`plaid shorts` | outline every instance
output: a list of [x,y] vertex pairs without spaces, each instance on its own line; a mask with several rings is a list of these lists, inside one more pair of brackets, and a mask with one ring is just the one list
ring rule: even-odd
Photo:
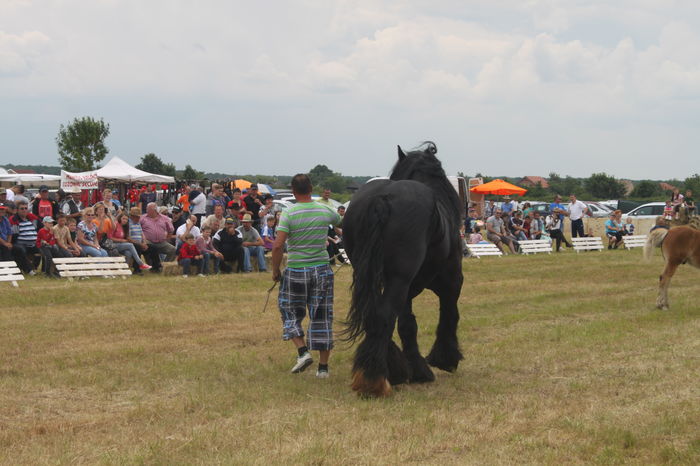
[[333,333],[332,329],[333,315],[333,293],[334,277],[331,267],[327,264],[319,266],[300,268],[287,268],[283,273],[280,287],[278,300],[283,326],[283,339],[288,340],[295,337],[305,337],[301,324],[308,306],[310,321],[308,328],[307,345],[310,350],[329,350],[333,348]]

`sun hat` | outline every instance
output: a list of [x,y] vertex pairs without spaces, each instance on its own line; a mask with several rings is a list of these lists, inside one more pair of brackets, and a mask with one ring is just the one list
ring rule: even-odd
[[242,219],[242,222],[245,223],[252,223],[252,218],[250,214],[245,214]]

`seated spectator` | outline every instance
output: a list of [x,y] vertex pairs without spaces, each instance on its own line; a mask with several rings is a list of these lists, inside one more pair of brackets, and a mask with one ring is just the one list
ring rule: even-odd
[[160,272],[162,269],[160,255],[164,254],[166,262],[174,260],[176,253],[175,246],[169,242],[170,236],[174,234],[173,226],[170,218],[159,213],[155,201],[146,205],[146,214],[141,215],[139,222],[150,253],[151,264],[153,272]]
[[665,220],[669,220],[669,221],[674,219],[674,208],[671,200],[667,200],[666,199],[663,213],[663,217]]
[[516,210],[510,219],[510,230],[514,237],[518,240],[527,240],[527,231],[524,225],[524,222],[522,218],[522,212]]
[[241,236],[243,241],[242,243],[244,255],[244,272],[247,273],[252,272],[252,265],[250,261],[251,255],[255,255],[257,258],[259,272],[266,272],[265,251],[263,247],[263,242],[261,237],[257,230],[253,226],[253,220],[249,213],[243,216],[242,226],[237,229]]
[[175,233],[176,242],[175,243],[175,247],[178,252],[182,246],[185,242],[186,235],[191,234],[194,236],[195,240],[198,239],[201,234],[200,230],[197,225],[197,216],[192,216],[187,219],[187,221],[179,227]]
[[141,213],[141,209],[138,207],[132,207],[129,212],[129,233],[126,238],[134,247],[139,255],[143,255],[151,264],[160,264],[160,256],[156,249],[152,248],[149,248],[147,241],[143,234],[143,230],[140,223]]
[[115,226],[111,216],[108,212],[106,207],[101,201],[93,206],[95,217],[93,221],[97,227],[97,238],[98,242],[103,243],[106,238],[109,238],[113,231]]
[[190,233],[189,233],[184,236],[184,242],[179,251],[179,257],[178,262],[183,268],[183,277],[186,278],[190,275],[190,268],[192,265],[201,270],[200,271],[199,276],[204,277],[202,266],[202,261],[203,257],[199,249],[196,245],[194,236]]
[[[534,211],[530,211],[529,238],[534,240],[541,239],[545,239],[543,236],[545,235],[544,230],[544,223],[541,218],[539,212]],[[549,239],[548,234],[546,239]]]
[[220,269],[220,263],[223,259],[223,255],[213,247],[212,228],[206,226],[201,229],[201,236],[196,239],[195,243],[201,252],[203,257],[202,272],[204,275],[208,275],[209,271],[209,263],[213,257],[214,265],[213,269],[215,274],[218,274]]
[[53,259],[63,257],[72,257],[72,254],[66,252],[58,247],[56,239],[53,232],[54,222],[53,218],[49,216],[45,216],[42,222],[44,226],[37,232],[37,247],[40,250],[42,258],[42,271],[47,277],[56,278],[60,277],[58,273],[54,268]]
[[184,224],[186,220],[186,217],[180,207],[176,206],[172,208],[171,213],[172,222],[173,226],[173,230],[177,232],[178,228]]
[[624,234],[627,235],[634,235],[635,230],[635,226],[631,217],[628,217],[625,224],[624,225]]
[[245,213],[248,213],[245,207],[245,203],[243,202],[241,190],[239,188],[235,188],[232,192],[232,200],[228,203],[228,207],[230,210],[234,204],[240,206],[236,213],[237,216],[234,216],[231,212],[228,216],[233,216],[237,219],[240,220]]
[[525,202],[523,205],[523,218],[526,219],[530,218],[530,212],[534,210],[529,202]]
[[695,215],[696,208],[695,205],[694,200],[692,197],[692,192],[691,190],[687,190],[684,198],[684,202],[687,210],[687,214],[689,217]]
[[480,232],[481,231],[481,227],[477,225],[475,225],[472,233],[469,235],[468,244],[476,244],[485,243],[484,239]]
[[487,239],[500,248],[502,243],[505,243],[514,255],[516,252],[516,244],[507,234],[502,216],[502,212],[500,209],[496,209],[494,215],[488,218],[486,222],[487,235]]
[[220,266],[220,270],[225,273],[229,273],[234,270],[225,262],[237,262],[239,272],[243,270],[244,254],[242,244],[242,237],[235,227],[235,221],[231,218],[227,218],[225,224],[225,228],[217,232],[213,237],[213,245],[223,256]]
[[478,219],[476,209],[470,208],[468,211],[468,215],[465,221],[464,228],[465,226],[465,235],[468,235],[474,232],[474,227]]
[[202,227],[206,226],[210,227],[213,231],[217,231],[225,227],[225,222],[226,218],[224,215],[224,206],[220,205],[216,205],[214,208],[213,214],[208,216],[204,219],[202,223]]
[[143,262],[135,246],[129,239],[130,232],[129,217],[125,213],[121,212],[117,216],[114,228],[110,235],[110,238],[113,242],[119,254],[131,259],[133,268],[135,274],[141,274],[143,270],[150,270],[151,266]]
[[276,220],[275,216],[271,215],[266,217],[266,224],[263,228],[262,234],[263,246],[266,252],[272,251],[272,247],[276,238]]
[[[64,255],[63,257],[77,257],[81,256],[82,252],[81,248],[74,241],[71,236],[71,231],[67,225],[69,218],[65,214],[61,213],[58,215],[57,224],[53,227],[53,232],[57,245],[62,251]],[[75,219],[70,219],[73,221],[73,225],[76,225]]]
[[551,215],[547,216],[545,226],[546,230],[551,238],[556,241],[556,252],[560,252],[561,244],[563,241],[568,248],[574,247],[568,242],[562,231],[562,214],[558,213],[554,213]]
[[[36,245],[39,219],[33,214],[29,212],[28,202],[21,200],[15,203],[16,207],[16,214],[11,217],[10,221],[13,231],[13,245],[12,249],[13,255],[20,269],[25,273],[32,275],[36,274],[35,270],[41,259],[40,252]],[[15,199],[19,196],[15,195]]]
[[87,256],[96,257],[108,257],[108,252],[101,248],[97,237],[98,233],[98,228],[96,224],[93,220],[95,219],[95,212],[93,208],[89,207],[83,210],[82,215],[83,220],[77,225],[77,242]]
[[624,233],[624,228],[618,222],[616,213],[612,212],[609,217],[605,224],[605,228],[606,234],[609,240],[608,249],[617,249],[622,241],[622,237]]
[[11,224],[7,216],[7,207],[4,203],[0,203],[0,261],[10,261],[12,257],[12,236],[13,236]]
[[32,203],[31,211],[40,221],[37,227],[40,228],[43,226],[43,218],[48,217],[56,218],[59,212],[58,203],[54,200],[49,198],[49,190],[46,185],[42,185],[39,189],[39,195]]

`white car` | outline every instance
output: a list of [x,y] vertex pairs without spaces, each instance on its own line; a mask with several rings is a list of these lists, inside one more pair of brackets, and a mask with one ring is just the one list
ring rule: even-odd
[[664,208],[665,206],[665,202],[651,202],[637,207],[621,217],[625,219],[629,217],[633,219],[652,219],[663,215]]

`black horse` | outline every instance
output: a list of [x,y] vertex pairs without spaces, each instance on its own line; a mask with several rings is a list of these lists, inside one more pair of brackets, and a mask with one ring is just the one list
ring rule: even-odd
[[[432,382],[434,375],[428,364],[446,371],[455,371],[462,357],[456,335],[459,316],[457,304],[463,280],[462,269],[462,254],[459,230],[461,215],[460,200],[436,156],[437,150],[434,143],[426,142],[416,150],[406,153],[398,146],[398,160],[393,169],[389,180],[375,180],[362,187],[354,196],[343,221],[344,242],[353,270],[352,301],[345,333],[350,342],[364,336],[355,353],[352,389],[365,396],[385,396],[391,394],[391,385],[409,382]],[[426,288],[432,290],[440,299],[440,313],[435,342],[426,360],[421,354],[417,342],[417,324],[412,309],[412,299]],[[403,351],[391,340],[397,320]]]

